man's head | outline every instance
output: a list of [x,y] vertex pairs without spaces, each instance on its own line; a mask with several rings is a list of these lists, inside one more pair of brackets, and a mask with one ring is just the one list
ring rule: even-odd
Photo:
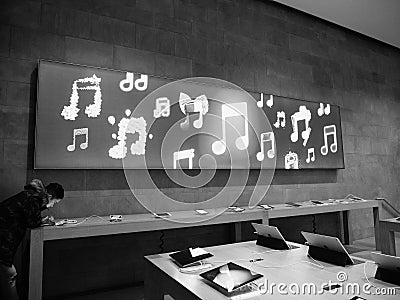
[[55,183],[51,183],[46,186],[47,193],[49,194],[50,198],[49,197],[49,202],[47,205],[48,208],[53,206],[64,198],[64,189],[61,184]]

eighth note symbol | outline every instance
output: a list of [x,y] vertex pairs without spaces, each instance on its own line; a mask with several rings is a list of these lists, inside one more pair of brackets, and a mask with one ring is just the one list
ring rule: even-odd
[[[101,79],[94,74],[93,76],[75,80],[72,86],[72,93],[70,97],[70,101],[68,106],[64,106],[61,115],[65,120],[75,120],[78,116],[78,112],[81,110],[78,108],[79,98],[79,91],[95,91],[94,96],[94,102],[85,108],[85,114],[91,118],[95,118],[99,116],[101,112],[102,100],[102,95],[100,85]],[[88,84],[85,86],[79,86],[84,84]]]
[[240,103],[224,104],[222,106],[222,140],[217,141],[213,142],[212,146],[212,150],[214,154],[219,155],[223,154],[226,150],[226,119],[232,117],[244,116],[244,127],[245,131],[244,134],[238,137],[235,142],[236,148],[239,150],[243,150],[248,148],[249,142],[248,124],[247,113],[247,102],[238,102]]
[[[310,161],[314,162],[315,160],[315,148],[309,148],[308,151],[308,156],[306,160],[306,163],[310,163]],[[311,155],[312,153],[312,157]]]
[[303,146],[307,146],[306,145],[309,139],[311,131],[311,127],[309,125],[311,118],[311,114],[310,110],[308,110],[306,106],[302,105],[301,105],[298,112],[294,113],[291,117],[291,119],[293,131],[291,134],[291,141],[293,142],[297,142],[299,137],[297,136],[299,135],[298,128],[298,122],[300,121],[304,121],[305,123],[305,128],[303,132],[302,131],[301,136],[303,139]]
[[[131,117],[132,113],[130,109],[125,109],[125,116],[119,121],[118,126],[118,136],[114,133],[112,134],[112,138],[118,140],[118,143],[110,148],[108,152],[109,157],[115,159],[125,159],[127,152],[126,142],[127,144],[127,134],[138,134],[139,136],[137,141],[132,143],[130,149],[132,155],[144,155],[146,146],[147,134],[146,130],[147,124],[146,120],[142,117],[137,118]],[[115,116],[109,116],[108,121],[111,125],[115,124]]]
[[337,151],[337,140],[336,129],[336,125],[330,125],[324,127],[324,144],[321,148],[321,154],[325,156],[326,155],[328,154],[328,136],[332,135],[331,136],[333,137],[333,141],[331,145],[330,144],[330,149],[332,153],[336,153]]
[[78,129],[74,129],[73,132],[73,142],[72,144],[67,146],[67,150],[71,152],[74,151],[75,151],[76,145],[76,136],[83,135],[85,136],[85,142],[84,142],[80,144],[80,148],[83,150],[87,149],[88,145],[88,128],[80,128]]
[[261,139],[260,143],[261,151],[256,154],[256,157],[258,161],[263,161],[264,159],[264,143],[267,142],[271,142],[271,149],[267,151],[267,154],[268,158],[273,158],[275,155],[275,140],[274,133],[272,132],[268,132],[264,133],[261,133]]
[[283,127],[281,128],[285,127],[286,123],[286,116],[284,111],[278,111],[277,114],[277,119],[275,123],[273,124],[275,128],[276,128]]
[[195,149],[186,149],[188,150],[184,150],[178,151],[173,153],[173,168],[176,169],[177,169],[177,161],[181,160],[182,159],[189,159],[189,169],[192,169],[193,167],[193,159],[195,155],[194,153]]

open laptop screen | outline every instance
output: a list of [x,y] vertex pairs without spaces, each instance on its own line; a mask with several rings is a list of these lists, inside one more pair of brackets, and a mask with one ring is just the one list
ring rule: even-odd
[[400,257],[383,254],[375,252],[371,252],[372,259],[377,263],[379,267],[389,270],[397,272],[400,274]]
[[324,235],[301,231],[301,232],[303,236],[306,240],[309,245],[312,246],[340,253],[342,253],[347,256],[348,263],[351,264],[355,264],[355,261],[351,258],[349,254],[343,245],[337,237],[335,237]]

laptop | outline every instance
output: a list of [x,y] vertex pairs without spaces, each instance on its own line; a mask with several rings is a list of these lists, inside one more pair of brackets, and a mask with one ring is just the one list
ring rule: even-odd
[[200,274],[201,277],[205,279],[207,283],[225,295],[231,297],[237,294],[242,292],[242,287],[253,281],[263,277],[263,275],[252,271],[246,268],[236,264],[232,262],[230,262],[221,266],[205,272]]
[[298,248],[288,244],[281,233],[277,227],[273,226],[255,223],[251,223],[255,230],[258,235],[261,235],[269,238],[273,238],[282,241],[283,244],[286,245],[286,249],[291,249]]
[[200,261],[213,256],[212,254],[200,248],[190,248],[182,251],[176,252],[169,255],[178,266],[182,268],[182,267],[186,267],[194,264],[199,262]]
[[400,285],[400,257],[393,256],[374,252],[371,253],[372,258],[376,263],[378,265],[378,269],[376,270],[375,277],[376,279],[380,280],[397,285]]
[[341,253],[346,255],[347,257],[348,264],[352,264],[361,263],[361,261],[356,261],[352,259],[347,251],[341,242],[337,237],[335,237],[324,235],[316,234],[308,232],[301,231],[301,232],[303,236],[306,240],[308,244],[309,245]]
[[383,254],[375,252],[371,252],[372,259],[374,260],[379,267],[384,269],[389,270],[396,272],[400,272],[400,257]]

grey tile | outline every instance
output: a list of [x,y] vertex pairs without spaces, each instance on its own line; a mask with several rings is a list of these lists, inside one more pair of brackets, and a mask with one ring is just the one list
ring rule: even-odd
[[65,58],[67,62],[103,67],[112,67],[113,63],[113,46],[110,44],[99,42],[81,39],[70,37],[66,37],[65,46]]

